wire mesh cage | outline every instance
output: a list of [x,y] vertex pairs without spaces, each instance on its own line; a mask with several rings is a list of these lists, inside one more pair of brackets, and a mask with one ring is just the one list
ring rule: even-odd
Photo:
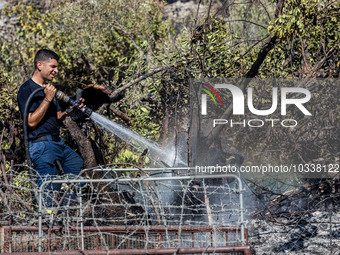
[[[102,250],[106,251],[113,250],[129,254],[141,254],[133,252],[156,251],[161,254],[178,250],[192,254],[212,253],[219,254],[231,254],[239,249],[240,254],[248,252],[247,233],[245,227],[242,189],[242,182],[237,176],[223,175],[193,176],[188,168],[165,169],[101,168],[85,170],[81,176],[75,177],[70,176],[54,177],[46,180],[39,190],[33,190],[30,176],[23,173],[11,173],[11,182],[8,186],[11,196],[8,202],[8,209],[1,212],[2,219],[14,226],[2,226],[1,237],[1,252],[49,252]],[[51,184],[61,184],[60,192],[50,190]],[[53,202],[48,205],[48,198]],[[36,200],[34,194],[38,194]]]

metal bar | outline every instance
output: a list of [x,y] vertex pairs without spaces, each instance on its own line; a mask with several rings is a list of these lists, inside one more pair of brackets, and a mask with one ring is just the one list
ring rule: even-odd
[[38,192],[38,199],[39,209],[38,214],[39,212],[38,225],[39,229],[38,234],[38,239],[39,237],[38,244],[38,251],[41,252],[42,250],[42,189],[39,189]]
[[248,245],[249,249],[246,249],[243,253],[243,255],[251,255],[251,251],[250,246],[249,247]]
[[163,247],[162,242],[162,233],[159,233],[159,242]]
[[194,247],[194,232],[190,232],[192,233],[192,247]]
[[183,176],[161,177],[149,177],[143,176],[139,178],[127,178],[119,179],[121,178],[109,179],[70,179],[54,180],[44,181],[41,185],[39,190],[43,190],[46,185],[51,184],[60,184],[65,183],[69,184],[74,183],[91,183],[112,182],[116,182],[121,183],[131,182],[152,181],[159,181],[180,180],[202,179],[207,179],[228,178],[233,178],[238,180],[240,185],[239,184],[240,189],[238,191],[240,192],[242,188],[242,184],[240,179],[238,176],[231,174],[221,174],[217,175],[203,175]]
[[[223,247],[189,248],[176,248],[154,249],[135,249],[113,250],[94,250],[88,251],[90,250],[80,251],[54,251],[52,255],[111,255],[115,254],[120,255],[134,255],[157,254],[178,254],[205,253],[210,253],[233,252],[243,252],[244,255],[250,255],[250,246],[236,246],[232,247]],[[32,254],[41,255],[50,255],[50,252],[21,252],[17,253],[3,253],[3,255],[34,255]]]
[[175,247],[178,247],[178,232],[176,232],[176,239],[175,237],[176,243],[175,241],[176,245]]
[[23,232],[20,232],[20,241],[21,243],[20,248],[20,252],[23,252]]
[[[233,232],[237,233],[241,229],[240,227],[218,226],[213,227],[209,226],[154,226],[149,226],[147,229],[143,226],[130,226],[119,225],[115,226],[94,226],[74,227],[70,227],[68,231],[80,232],[78,231],[83,231],[83,236],[85,232],[97,232],[124,233],[128,232],[143,233],[145,238],[145,232],[154,233],[160,234],[161,239],[161,233],[170,232],[176,232],[176,235],[179,230],[184,233],[188,233],[207,232],[213,233],[214,231],[219,232],[226,232],[226,246],[228,246],[228,233]],[[6,226],[1,229],[8,231],[20,232],[21,233],[25,231],[30,232],[38,232],[40,228],[32,226],[14,226],[12,227]],[[51,232],[56,232],[65,231],[65,229],[60,227],[53,227]],[[249,229],[245,228],[245,237],[246,243],[248,246],[248,230]],[[49,227],[45,227],[41,229],[46,232]],[[211,239],[213,238],[211,233]]]
[[[33,244],[31,245],[32,247],[33,252],[35,249],[35,245],[34,240],[35,240],[33,232],[31,232],[32,236],[32,240],[34,241],[30,242]],[[28,246],[29,248],[29,245]]]
[[248,230],[246,227],[245,231],[245,235],[246,245],[248,245]]
[[[213,226],[215,227],[209,226],[148,226],[147,228],[144,226],[135,226],[115,225],[110,226],[84,226],[84,232],[95,232],[99,230],[101,231],[114,232],[118,232],[135,231],[143,233],[147,231],[148,232],[166,232],[164,231],[174,232],[180,230],[183,232],[209,232],[213,231],[222,232],[226,231],[227,232],[235,232],[240,231],[240,227],[234,226],[236,227],[224,226]],[[15,226],[11,227],[7,226],[3,226],[4,229],[10,229],[14,232],[25,231],[30,231],[37,232],[39,228],[34,226]],[[71,227],[68,229],[75,231],[79,231],[82,229],[79,227]],[[52,231],[59,231],[64,229],[56,226],[52,228]],[[41,228],[45,231],[49,229],[48,227]]]
[[[100,226],[96,227],[85,227],[84,230],[86,232],[103,231],[116,232],[124,232],[131,231],[144,232],[152,230],[152,232],[160,233],[161,232],[165,232],[166,227],[169,232],[176,232],[176,239],[177,237],[177,233],[180,228],[185,232],[191,232],[192,234],[198,232],[208,232],[212,231],[213,229],[221,231],[226,232],[226,242],[228,242],[227,237],[228,232],[237,232],[241,228],[235,227],[227,227],[223,226],[221,227],[201,226],[173,226],[169,227],[161,226],[151,226],[147,229],[142,226]],[[3,227],[4,231],[7,232],[14,231],[19,232],[28,231],[35,232],[39,229],[36,227],[31,227],[23,226],[21,227],[17,226],[15,227]],[[131,253],[136,249],[128,249],[128,252],[121,250],[124,253],[109,253],[112,254],[146,254],[144,253]],[[73,227],[70,231],[79,231],[80,227]],[[246,239],[248,243],[248,232],[247,228],[245,232],[246,234]],[[60,231],[60,228],[54,226],[53,230]],[[244,254],[250,254],[250,251],[244,251]],[[151,252],[150,251],[155,249],[150,249],[148,254],[156,254]],[[211,242],[213,242],[213,237],[211,232]],[[237,248],[237,246],[232,246],[228,248]],[[61,254],[68,254],[66,250]],[[160,250],[160,254],[167,254]],[[28,252],[27,253],[23,252],[22,254],[33,254]],[[187,252],[197,252],[191,250]],[[14,254],[20,254],[19,252]],[[176,249],[174,248],[168,248],[171,249]],[[178,249],[183,249],[181,248],[175,248]],[[182,254],[180,253],[177,252],[177,254]],[[47,230],[47,227],[44,229]],[[98,238],[97,243],[98,245]]]
[[[112,179],[75,179],[53,180],[43,182],[39,189],[39,252],[41,252],[42,226],[42,192],[46,185],[55,183],[57,184],[66,183],[70,184],[71,183],[99,183],[114,182],[123,183],[132,182],[155,181],[183,180],[200,179],[227,178],[233,178],[237,180],[239,184],[239,188],[238,190],[239,194],[240,206],[240,214],[241,236],[241,242],[244,246],[245,242],[244,229],[245,228],[244,223],[244,215],[242,187],[242,183],[241,179],[237,176],[232,174],[221,174],[217,175],[209,175],[187,176],[175,176],[169,177],[163,178],[165,177],[150,177],[130,178],[118,179],[120,178]],[[140,169],[133,169],[136,171],[140,171]],[[180,169],[189,169],[187,168],[177,168]]]
[[[11,160],[10,171],[10,192],[9,197],[12,197],[13,189],[12,185],[13,183],[13,160]],[[9,225],[12,225],[13,221],[13,215],[12,212],[9,218]],[[10,201],[9,208],[10,213],[12,210],[12,201]]]
[[[211,232],[211,240],[212,238],[212,231],[226,232],[226,240],[228,237],[228,232],[236,232],[240,231],[241,227],[217,226],[219,227],[203,226],[180,226],[182,227],[176,226],[149,226],[146,230],[144,226],[125,226],[122,225],[118,226],[102,226],[94,227],[96,226],[70,227],[70,231],[82,231],[82,237],[84,237],[84,232],[95,232],[99,231],[104,232],[110,232],[114,233],[129,232],[144,233],[147,231],[152,233],[167,232],[165,231],[172,232],[178,232],[181,228],[181,232]],[[40,231],[38,227],[30,226],[14,226],[12,227],[2,227],[9,230],[9,228],[13,231],[19,232],[27,231],[36,232]],[[247,245],[248,243],[248,229],[245,229],[245,239]],[[58,231],[63,230],[63,228],[57,227],[53,227],[51,231]],[[85,245],[84,238],[82,238],[82,246],[85,250]],[[44,227],[41,231],[47,231],[49,227]]]
[[3,253],[4,251],[4,235],[5,235],[4,231],[4,227],[2,226],[0,226],[0,253]]
[[240,216],[241,234],[241,244],[244,245],[246,244],[244,231],[245,231],[244,215],[243,200],[243,195],[242,180],[239,178],[235,178],[238,180],[239,184],[239,188],[240,196],[239,194],[240,206]]
[[80,194],[79,198],[80,210],[80,216],[81,232],[81,250],[85,250],[84,233],[84,228],[83,217],[82,202],[82,198],[81,189],[79,189],[79,194]]
[[11,252],[11,232],[10,227],[4,227],[3,231],[4,237],[4,243],[3,245],[4,249],[3,247],[4,252]]
[[187,170],[194,170],[197,168],[193,167],[171,167],[167,168],[107,168],[89,169],[84,169],[81,173],[89,171],[97,172],[96,171],[100,172],[105,171],[119,171],[123,172],[140,171],[151,171],[149,172],[157,171],[162,172],[170,170],[174,171]]

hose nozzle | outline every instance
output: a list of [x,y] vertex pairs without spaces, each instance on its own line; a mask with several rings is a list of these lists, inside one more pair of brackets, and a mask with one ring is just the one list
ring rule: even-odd
[[56,93],[55,97],[59,100],[64,102],[70,105],[74,106],[77,103],[69,97],[64,94],[63,92],[58,90]]
[[87,107],[83,108],[79,108],[80,102],[72,99],[68,96],[66,96],[63,92],[58,90],[56,93],[55,97],[59,100],[64,102],[71,106],[76,107],[85,114],[89,117],[90,117],[93,111],[93,110]]

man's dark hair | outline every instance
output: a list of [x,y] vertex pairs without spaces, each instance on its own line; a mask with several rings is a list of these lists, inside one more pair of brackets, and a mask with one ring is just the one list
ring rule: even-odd
[[46,49],[40,49],[36,54],[34,60],[34,68],[37,69],[37,63],[45,61],[49,59],[54,59],[58,61],[59,60],[59,56],[54,52],[50,50]]

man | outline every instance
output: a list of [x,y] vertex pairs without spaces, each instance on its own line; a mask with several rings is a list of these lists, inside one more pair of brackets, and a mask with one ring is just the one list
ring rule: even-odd
[[[69,146],[65,145],[60,135],[58,120],[65,116],[66,112],[62,112],[57,100],[54,98],[56,93],[56,88],[50,83],[58,72],[58,63],[59,57],[55,52],[45,49],[41,49],[36,54],[34,60],[34,65],[35,69],[32,78],[26,81],[20,88],[18,92],[17,98],[20,110],[23,116],[26,103],[31,93],[39,88],[44,87],[45,89],[37,93],[31,101],[28,112],[28,135],[30,156],[37,173],[37,183],[39,187],[43,181],[52,179],[59,174],[55,164],[56,160],[60,161],[63,171],[67,174],[78,175],[83,165],[83,161],[78,154],[73,151]],[[56,205],[56,201],[54,201],[55,192],[60,190],[60,184],[55,184],[46,187],[47,195],[43,199],[47,208],[50,208]]]

